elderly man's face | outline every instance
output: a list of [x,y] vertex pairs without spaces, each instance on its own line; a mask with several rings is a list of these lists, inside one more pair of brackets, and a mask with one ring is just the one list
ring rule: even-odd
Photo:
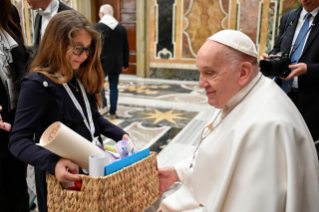
[[196,63],[198,68],[200,72],[199,87],[205,88],[208,99],[208,103],[216,108],[221,108],[225,107],[228,101],[240,90],[240,86],[238,84],[238,71],[230,68],[229,61],[225,60],[225,51],[227,47],[223,45],[213,41],[207,41],[201,48],[198,53]]

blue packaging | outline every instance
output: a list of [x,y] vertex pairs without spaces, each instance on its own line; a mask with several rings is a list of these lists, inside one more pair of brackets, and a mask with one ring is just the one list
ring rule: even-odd
[[106,176],[120,170],[133,164],[149,156],[150,155],[150,151],[149,148],[147,148],[145,149],[140,151],[127,157],[114,162],[105,166],[105,176]]

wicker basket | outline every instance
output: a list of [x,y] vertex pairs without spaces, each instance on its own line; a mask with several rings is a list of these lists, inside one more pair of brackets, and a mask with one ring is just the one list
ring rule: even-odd
[[54,176],[47,174],[48,199],[47,200],[48,212],[141,212],[145,210],[159,198],[159,180],[158,175],[156,153],[151,151],[151,155],[140,161],[113,174],[103,177],[96,177],[81,175],[82,181],[82,187],[81,191],[72,191],[63,189],[62,185]]

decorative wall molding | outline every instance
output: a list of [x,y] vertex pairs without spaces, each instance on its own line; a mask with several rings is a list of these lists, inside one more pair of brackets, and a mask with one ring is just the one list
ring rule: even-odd
[[185,69],[191,69],[196,70],[198,69],[196,65],[197,64],[189,64],[173,63],[160,63],[152,62],[151,64],[150,62],[150,67],[153,68],[168,68]]
[[[189,34],[185,31],[188,29],[190,22],[189,24],[189,19],[187,17],[190,13],[191,12],[191,8],[193,7],[194,0],[190,0],[190,3],[187,11],[183,16],[182,19],[187,23],[185,27],[184,29],[183,27],[183,31],[182,33],[186,36],[189,48],[189,50],[193,57],[196,58],[196,56],[197,56],[192,47],[191,40]],[[184,4],[182,8],[183,10],[184,6]],[[180,38],[183,40],[183,37]],[[181,13],[183,14],[183,12]],[[183,47],[182,45],[181,47]],[[181,50],[182,52],[182,49]]]
[[[197,52],[202,44],[206,41],[205,40],[213,34],[223,29],[222,22],[228,15],[223,11],[223,7],[220,0],[214,2],[206,0],[190,0],[189,6],[187,12],[183,16],[182,20],[185,20],[186,25],[183,29],[182,34],[186,37],[188,45],[189,50],[192,56],[196,59]],[[182,9],[183,11],[184,6],[183,4]],[[185,56],[181,58],[186,59]],[[210,4],[207,2],[212,2]],[[182,40],[183,43],[183,37]]]
[[223,29],[229,29],[227,28],[229,27],[224,25],[228,18],[228,13],[226,13],[225,9],[224,11],[222,0],[219,0],[220,9],[225,16],[222,20],[221,23],[222,30]]
[[[154,45],[155,45],[155,53],[154,57],[157,59],[175,59],[175,51],[176,23],[176,4],[175,0],[156,0],[155,9],[155,17],[156,30],[155,34],[156,38]],[[169,57],[163,56],[163,52],[166,56],[168,52]]]

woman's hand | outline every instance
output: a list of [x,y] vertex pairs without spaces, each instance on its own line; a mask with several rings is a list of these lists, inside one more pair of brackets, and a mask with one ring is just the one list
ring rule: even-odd
[[56,165],[55,170],[55,175],[57,179],[61,182],[72,182],[76,181],[81,180],[81,178],[75,174],[78,174],[76,168],[76,166],[70,160],[63,158],[61,158]]
[[[11,125],[9,123],[3,122],[2,118],[1,113],[0,114],[0,129],[4,130],[9,132],[11,129]],[[0,113],[2,110],[2,106],[0,105]]]
[[132,142],[134,146],[136,146],[134,142],[129,136],[128,134],[124,134],[122,137],[122,140],[131,141]]

